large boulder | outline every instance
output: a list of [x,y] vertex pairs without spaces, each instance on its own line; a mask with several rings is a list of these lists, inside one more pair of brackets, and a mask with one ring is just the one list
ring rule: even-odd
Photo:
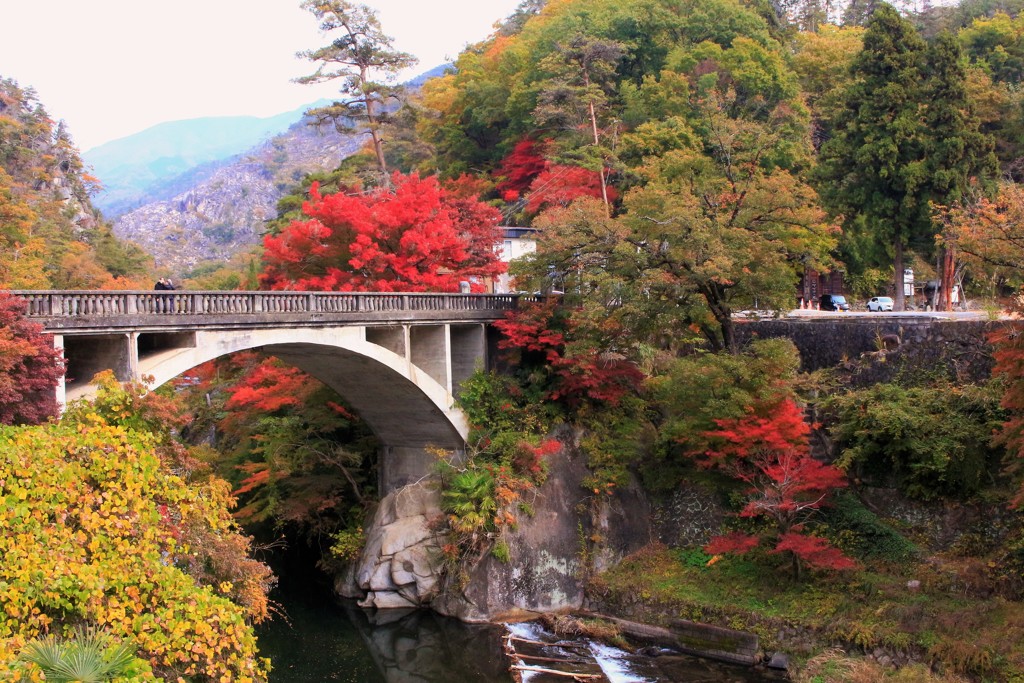
[[360,599],[360,606],[382,608],[414,607],[429,604],[438,591],[441,568],[441,545],[444,539],[436,530],[442,516],[439,491],[431,483],[421,482],[397,490],[385,497],[377,508],[367,532],[367,540],[359,560],[337,580],[335,588],[340,595]]
[[[503,562],[488,553],[464,568],[462,575],[447,577],[443,591],[431,605],[437,612],[470,622],[498,621],[533,616],[540,613],[579,609],[583,604],[585,579],[591,573],[604,568],[651,541],[650,512],[646,498],[637,486],[624,487],[611,496],[584,489],[584,480],[590,474],[582,454],[570,446],[551,458],[548,478],[529,501],[533,510],[532,515],[520,514],[516,531],[506,531],[504,538],[510,549],[509,562]],[[563,443],[573,440],[573,435],[567,431],[558,436]]]

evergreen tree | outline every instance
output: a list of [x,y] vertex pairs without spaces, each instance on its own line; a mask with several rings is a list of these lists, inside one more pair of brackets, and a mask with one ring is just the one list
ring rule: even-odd
[[535,119],[542,125],[575,132],[567,141],[571,146],[571,151],[563,150],[562,155],[570,162],[597,172],[600,180],[602,200],[607,214],[612,215],[608,186],[608,166],[613,153],[604,140],[616,77],[616,68],[625,51],[619,42],[592,38],[578,32],[568,41],[559,45],[542,63],[542,67],[554,74],[552,79],[543,85],[534,114]]
[[390,181],[379,128],[387,121],[386,104],[397,97],[402,87],[374,80],[376,75],[383,75],[385,81],[392,81],[399,71],[416,63],[417,59],[410,54],[394,50],[391,38],[384,34],[374,10],[364,5],[341,0],[304,0],[302,7],[312,12],[320,22],[320,27],[324,32],[338,31],[339,35],[330,44],[315,50],[302,51],[298,55],[320,64],[313,74],[297,79],[299,83],[318,83],[342,78],[341,94],[347,97],[328,106],[312,109],[307,113],[322,123],[331,122],[341,132],[352,130],[351,121],[363,121],[372,141],[373,150],[385,185]]
[[[931,202],[945,206],[963,202],[973,179],[979,177],[988,181],[996,176],[997,167],[992,139],[980,131],[980,124],[969,99],[966,84],[966,73],[960,46],[955,37],[943,32],[929,48],[926,61],[927,68],[921,101],[926,104],[923,119],[928,135],[925,140],[925,162]],[[942,285],[939,306],[941,310],[950,310],[954,270],[952,253],[944,245],[938,256],[939,272]]]
[[891,248],[897,311],[904,308],[903,274],[905,246],[930,227],[926,189],[928,171],[924,162],[924,139],[927,133],[920,116],[922,67],[926,46],[911,24],[902,18],[894,8],[883,4],[874,13],[868,24],[862,51],[851,67],[852,79],[832,128],[835,135],[822,146],[819,170],[822,195],[835,211],[845,215],[847,228],[852,232],[864,229],[879,243]]

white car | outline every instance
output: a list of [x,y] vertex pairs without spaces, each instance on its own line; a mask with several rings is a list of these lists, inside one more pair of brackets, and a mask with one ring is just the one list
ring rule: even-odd
[[867,310],[873,312],[892,311],[894,303],[892,297],[872,297],[867,303]]

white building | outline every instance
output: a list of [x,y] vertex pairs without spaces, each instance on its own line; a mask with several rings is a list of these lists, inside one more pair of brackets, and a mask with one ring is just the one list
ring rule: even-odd
[[[494,246],[502,262],[509,263],[515,259],[536,251],[536,239],[537,229],[524,227],[503,227],[503,240]],[[493,284],[493,293],[507,293],[511,291],[509,274],[501,274]]]

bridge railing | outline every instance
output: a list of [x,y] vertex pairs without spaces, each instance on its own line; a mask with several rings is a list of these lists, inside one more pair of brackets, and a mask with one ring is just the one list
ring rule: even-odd
[[425,311],[505,311],[517,308],[519,295],[499,294],[322,292],[184,291],[153,291],[19,290],[12,293],[28,301],[26,316],[32,318],[89,318],[132,315],[185,316],[292,313],[331,314],[335,313]]

